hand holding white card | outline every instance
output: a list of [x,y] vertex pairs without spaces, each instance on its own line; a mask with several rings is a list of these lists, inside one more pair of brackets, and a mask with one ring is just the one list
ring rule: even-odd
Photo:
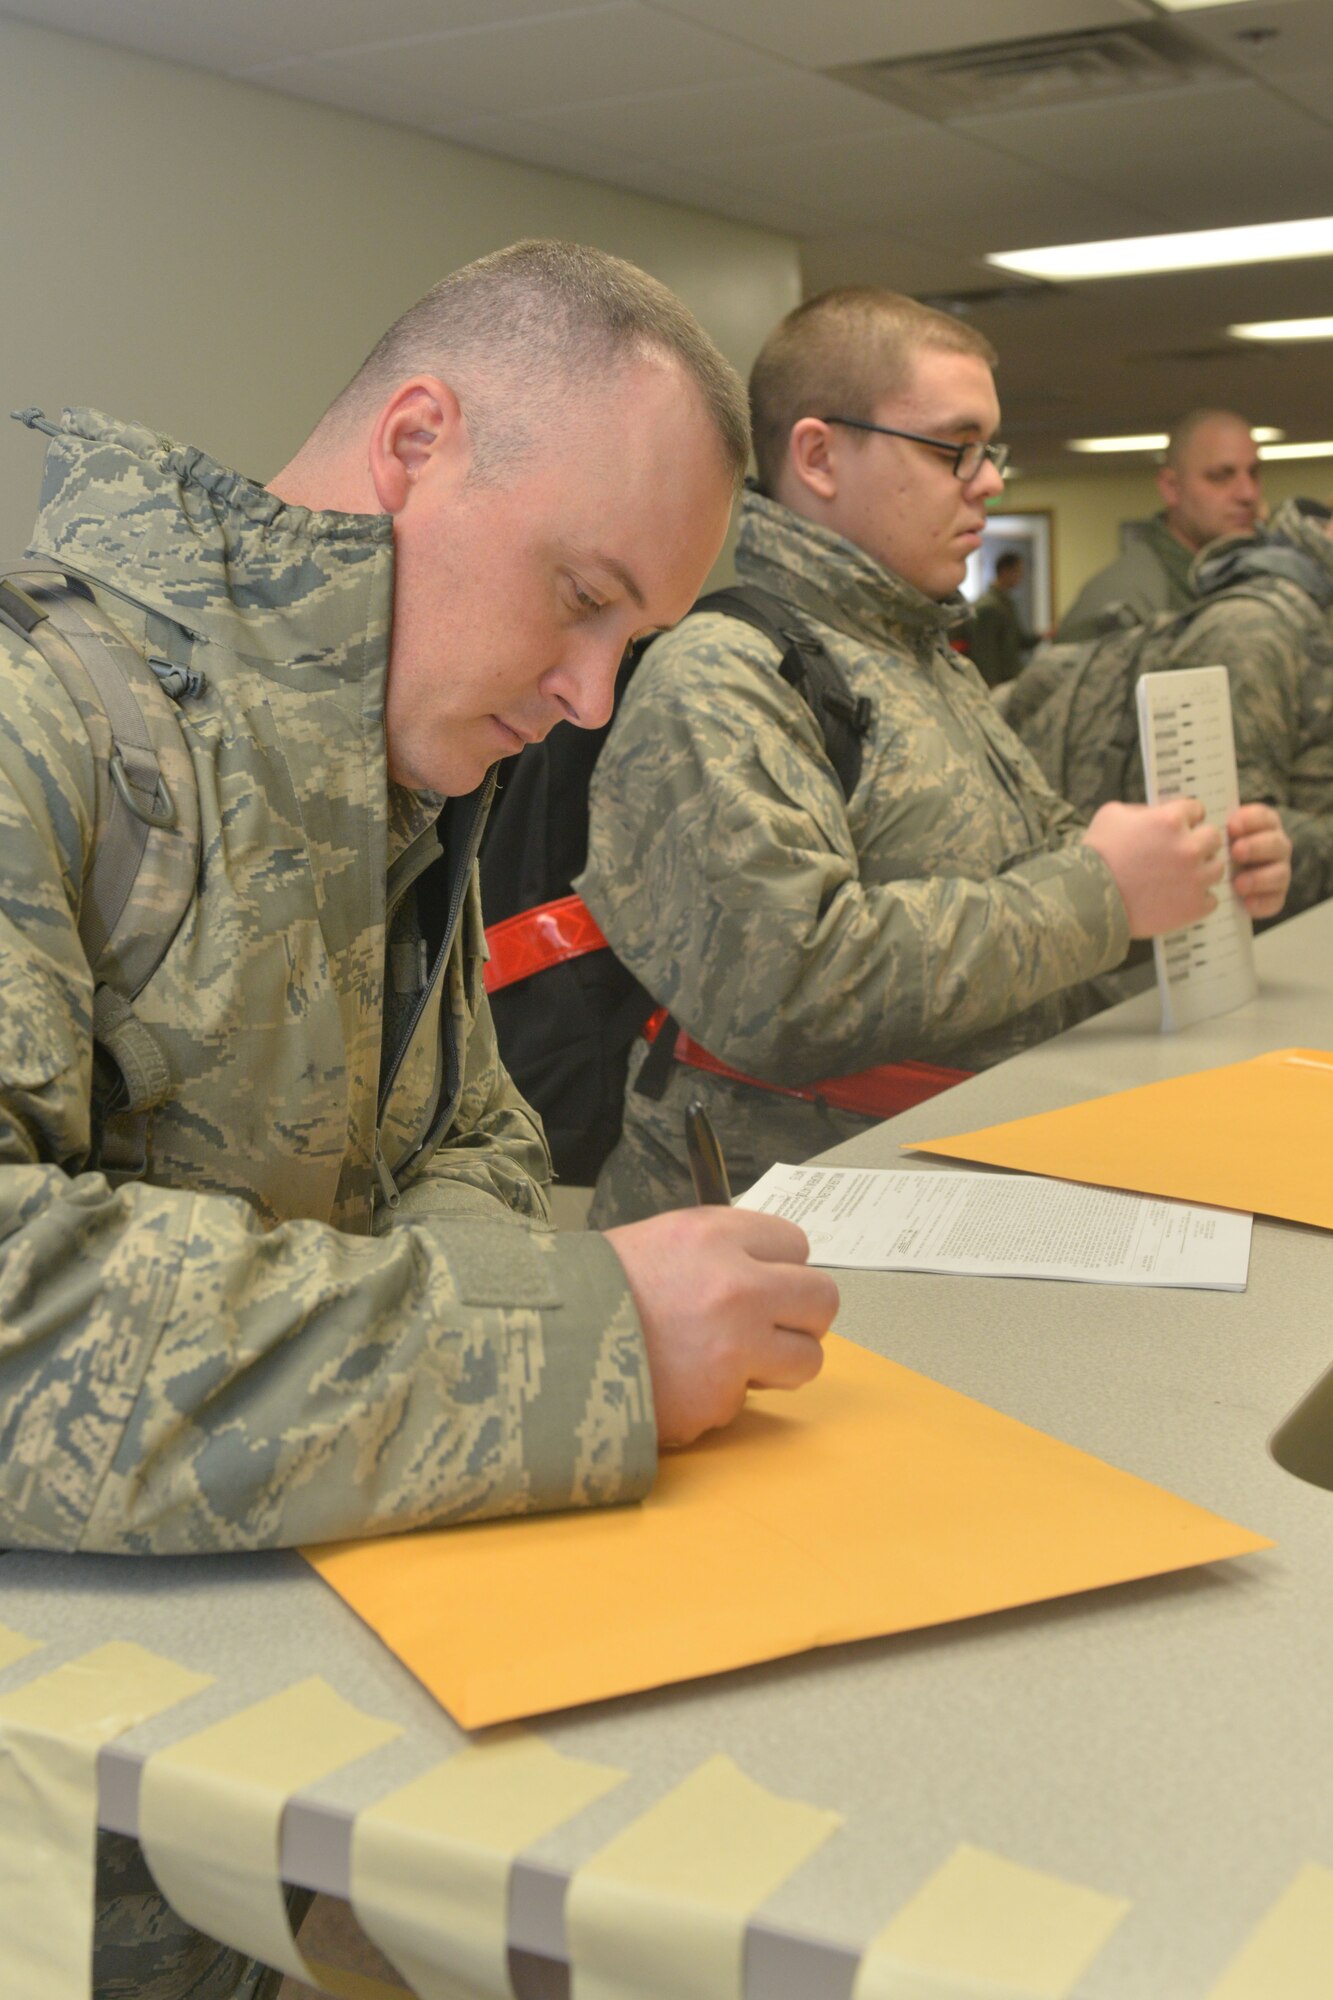
[[[1147,798],[1151,805],[1182,797],[1198,798],[1210,823],[1222,831],[1239,798],[1229,684],[1225,667],[1164,671],[1140,677],[1137,687],[1138,716]],[[1164,1032],[1229,1011],[1257,993],[1251,920],[1227,878],[1218,888],[1216,910],[1196,924],[1153,941]]]

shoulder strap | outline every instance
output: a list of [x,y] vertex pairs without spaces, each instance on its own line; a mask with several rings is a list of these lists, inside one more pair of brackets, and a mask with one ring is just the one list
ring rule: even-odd
[[197,678],[164,661],[161,676],[99,610],[85,584],[30,557],[16,564],[0,564],[0,620],[27,640],[57,675],[87,725],[96,760],[96,818],[92,862],[84,885],[79,920],[80,938],[97,982],[130,1001],[156,970],[191,901],[199,868],[199,804],[192,764],[175,705],[161,683],[180,689],[198,685]]
[[780,648],[779,675],[804,699],[818,724],[845,799],[850,798],[860,777],[863,741],[873,719],[873,707],[867,696],[854,697],[838,665],[820,640],[780,598],[754,585],[736,585],[709,593],[693,606],[695,612],[718,612],[752,626]]

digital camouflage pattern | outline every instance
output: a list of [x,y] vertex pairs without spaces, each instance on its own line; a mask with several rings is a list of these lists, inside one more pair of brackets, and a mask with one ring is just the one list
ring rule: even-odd
[[[143,1133],[108,1122],[98,1171],[90,1170],[90,977],[74,925],[93,813],[94,758],[67,695],[34,651],[6,637],[0,799],[6,869],[0,913],[0,1315],[0,1541],[19,1546],[152,1553],[286,1545],[489,1514],[621,1499],[642,1491],[655,1461],[646,1361],[618,1259],[595,1239],[560,1238],[546,1228],[546,1156],[537,1126],[499,1064],[479,974],[483,939],[471,861],[485,800],[457,801],[440,822],[449,852],[433,871],[436,802],[397,800],[399,853],[392,867],[381,714],[393,567],[389,519],[294,509],[202,456],[139,429],[76,412],[51,444],[36,549],[90,578],[106,611],[156,651],[167,627],[187,628],[202,689],[180,707],[200,799],[202,862],[197,898],[134,1009],[166,1055],[172,1089],[149,1120],[142,1173],[122,1178]],[[415,944],[451,922],[452,942],[433,981]],[[403,1192],[396,1208],[377,1198],[377,1133]],[[386,879],[398,901],[385,996]]]
[[1087,639],[1114,623],[1142,623],[1160,612],[1181,610],[1192,602],[1191,551],[1170,532],[1163,512],[1149,519],[1125,525],[1123,551],[1113,562],[1089,578],[1059,624],[1055,637],[1059,643]]
[[[198,452],[85,411],[68,413],[51,444],[34,550],[91,581],[102,609],[144,650],[188,661],[202,681],[179,711],[198,796],[203,852],[196,899],[134,1009],[166,1058],[171,1085],[147,1120],[116,1113],[92,1131],[92,978],[75,927],[102,771],[79,713],[35,649],[0,631],[0,1546],[137,1553],[252,1549],[639,1496],[654,1476],[655,1433],[645,1353],[620,1263],[599,1236],[558,1236],[546,1226],[548,1162],[538,1127],[499,1064],[479,972],[484,945],[472,861],[487,797],[440,806],[387,787],[381,718],[393,575],[390,521],[291,508]],[[219,2000],[263,1977],[181,1925],[149,1889],[117,1898],[113,1843],[98,1928],[100,1995]]]
[[1113,782],[1115,795],[1138,802],[1146,793],[1133,709],[1134,684],[1140,672],[1222,664],[1230,680],[1240,798],[1277,806],[1292,843],[1292,880],[1283,915],[1291,915],[1333,893],[1333,542],[1326,531],[1329,511],[1314,502],[1291,499],[1281,503],[1264,530],[1215,542],[1196,559],[1192,577],[1198,600],[1190,612],[1142,627],[1132,660],[1115,634],[1092,644],[1050,647],[1035,657],[1016,684],[1007,715],[1049,778],[1083,811],[1091,811]]
[[[234,1950],[226,1949],[182,1922],[159,1894],[136,1840],[102,1831],[97,1841],[97,1921],[94,1944],[93,1991],[96,2000],[278,2000],[284,1975]],[[286,1891],[289,1917],[295,1931],[313,1899],[310,1891]]]
[[[729,1065],[763,1079],[797,1085],[911,1057],[971,1070],[991,1064],[1063,1028],[1090,1005],[1077,986],[1121,961],[1130,942],[1123,904],[1106,864],[1080,841],[1082,821],[1051,789],[1003,722],[975,669],[947,643],[968,607],[928,600],[847,541],[754,492],[743,501],[737,572],[788,602],[834,657],[854,695],[869,697],[874,712],[857,789],[845,802],[810,709],[777,675],[777,646],[720,614],[696,615],[655,643],[636,672],[593,776],[588,867],[577,885],[618,955],[691,1036]],[[705,1101],[739,1189],[775,1159],[801,1161],[869,1121],[719,1079],[677,1062],[660,1104],[628,1086],[624,1134],[601,1174],[592,1216],[600,1226],[690,1199],[681,1117],[691,1096]]]

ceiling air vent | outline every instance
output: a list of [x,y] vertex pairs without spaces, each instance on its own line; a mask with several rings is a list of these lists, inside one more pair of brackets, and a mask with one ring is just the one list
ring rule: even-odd
[[1237,342],[1229,345],[1212,344],[1168,350],[1145,351],[1128,354],[1124,358],[1129,364],[1143,364],[1155,366],[1166,362],[1192,366],[1214,362],[1231,363],[1247,358]]
[[1221,59],[1166,24],[1143,22],[1099,30],[981,46],[934,55],[838,67],[827,74],[926,118],[944,122],[1173,89],[1235,73]]
[[1002,284],[975,289],[957,290],[914,294],[920,303],[965,319],[977,310],[1014,306],[1026,308],[1066,294],[1066,288],[1040,281],[1032,281],[1019,284]]

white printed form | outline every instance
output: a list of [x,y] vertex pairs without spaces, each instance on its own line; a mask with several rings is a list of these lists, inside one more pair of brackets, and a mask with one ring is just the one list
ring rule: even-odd
[[[1239,801],[1229,683],[1224,666],[1144,674],[1137,683],[1138,713],[1147,798],[1151,804],[1192,796],[1203,804],[1208,822],[1224,832],[1226,820]],[[1227,879],[1219,888],[1215,912],[1187,929],[1153,940],[1164,1032],[1227,1012],[1255,996],[1257,989],[1251,920]]]
[[1247,1279],[1253,1218],[1248,1214],[1021,1174],[776,1165],[735,1204],[779,1215],[798,1223],[809,1237],[813,1264],[839,1268],[1048,1279],[1116,1284],[1244,1291]]

